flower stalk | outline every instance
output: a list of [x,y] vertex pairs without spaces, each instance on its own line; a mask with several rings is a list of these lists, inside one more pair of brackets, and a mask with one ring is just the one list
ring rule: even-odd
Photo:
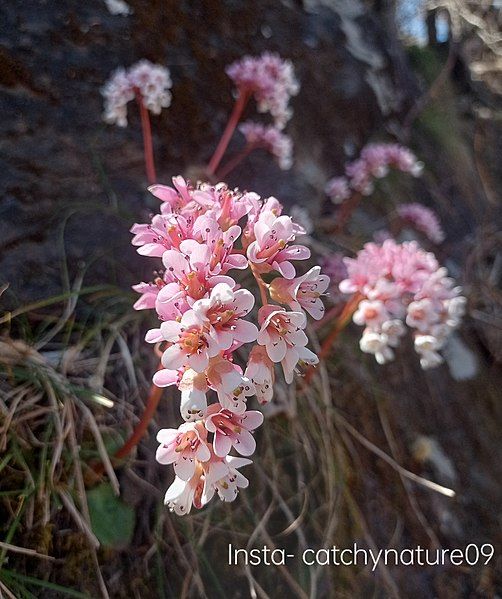
[[151,185],[155,183],[157,179],[156,174],[154,159],[153,143],[151,129],[150,119],[148,110],[145,106],[139,91],[136,91],[136,98],[140,113],[144,152],[144,157],[146,173],[148,182]]
[[211,159],[208,165],[207,170],[208,175],[214,175],[221,161],[244,110],[245,107],[250,97],[249,92],[240,89],[230,117],[221,138]]

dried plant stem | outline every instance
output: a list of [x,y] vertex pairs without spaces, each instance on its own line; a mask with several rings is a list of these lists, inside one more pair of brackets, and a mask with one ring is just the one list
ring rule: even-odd
[[147,179],[149,184],[155,184],[157,178],[155,169],[152,137],[150,119],[148,110],[144,105],[141,95],[138,90],[136,93],[136,98],[140,114],[143,139],[144,149],[144,156]]
[[232,112],[222,136],[214,153],[207,167],[207,171],[209,175],[214,175],[228,146],[228,145],[238,123],[244,109],[249,99],[249,92],[244,91],[239,91],[239,94],[237,98]]
[[450,498],[455,497],[456,491],[428,480],[409,471],[404,468],[391,457],[356,430],[338,411],[335,415],[337,422],[343,426],[346,430],[364,446],[386,462],[400,474],[414,482]]

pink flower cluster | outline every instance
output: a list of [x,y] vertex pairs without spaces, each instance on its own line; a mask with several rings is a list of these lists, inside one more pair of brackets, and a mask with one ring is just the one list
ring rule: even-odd
[[290,137],[274,126],[266,126],[259,123],[248,121],[239,126],[240,131],[244,136],[249,147],[258,148],[264,148],[275,157],[279,166],[283,170],[289,170],[292,165],[292,153],[293,145]]
[[299,84],[295,77],[293,65],[289,60],[283,60],[278,54],[266,52],[258,57],[246,56],[228,66],[226,72],[233,81],[241,94],[247,95],[253,94],[257,103],[259,112],[269,112],[274,119],[275,126],[282,130],[293,114],[289,104],[290,98],[299,92]]
[[423,233],[433,244],[441,244],[444,240],[445,236],[437,215],[433,210],[419,203],[410,203],[408,204],[402,204],[397,207],[397,213],[402,220],[412,225],[417,230]]
[[170,90],[172,83],[169,69],[152,63],[146,60],[141,60],[127,70],[123,68],[117,69],[101,90],[105,103],[104,120],[111,124],[116,124],[121,127],[127,127],[127,104],[137,96],[148,110],[155,114],[160,114],[162,109],[170,105],[172,96]]
[[325,187],[325,191],[326,195],[330,198],[332,202],[336,204],[340,204],[351,196],[351,191],[349,181],[346,177],[334,177],[328,181]]
[[[249,482],[237,469],[251,462],[247,458],[256,450],[253,432],[263,421],[262,413],[246,409],[248,398],[255,395],[260,403],[269,402],[273,397],[274,364],[281,364],[287,383],[291,382],[298,365],[318,363],[317,356],[308,349],[305,330],[308,312],[314,318],[321,318],[324,310],[321,298],[330,281],[315,267],[298,277],[294,262],[310,258],[309,248],[295,243],[295,237],[305,231],[282,212],[282,206],[274,197],[263,200],[255,193],[229,189],[225,184],[192,186],[181,177],[174,177],[172,186],[154,185],[148,189],[162,202],[160,212],[147,224],[135,224],[131,230],[134,234],[132,242],[142,255],[161,258],[165,269],[152,283],[141,283],[133,288],[141,294],[135,309],[155,308],[161,325],[148,331],[145,339],[162,347],[162,368],[154,375],[153,382],[160,387],[176,385],[181,394],[180,410],[184,423],[176,429],[164,429],[159,432],[158,462],[174,465],[176,479],[166,493],[165,502],[178,514],[188,513],[192,506],[200,508],[216,494],[224,501],[232,501]],[[249,320],[256,298],[248,289],[237,284],[232,271],[247,269],[260,287],[263,305],[258,309],[257,326]],[[236,350],[249,343],[253,344],[244,370],[235,362]],[[280,275],[267,284],[262,276],[274,272]],[[210,391],[215,395],[216,402],[207,404]],[[229,456],[232,447],[242,457]],[[276,303],[268,303],[268,294]]]
[[397,243],[389,238],[381,246],[374,243],[367,243],[355,259],[345,258],[349,276],[339,284],[343,293],[359,293],[363,298],[353,316],[354,323],[365,327],[360,343],[361,351],[373,354],[378,363],[382,364],[394,359],[393,348],[397,346],[405,332],[404,321],[414,332],[414,347],[420,357],[421,366],[425,369],[438,366],[443,360],[439,352],[454,329],[458,326],[465,311],[466,298],[460,295],[461,290],[447,274],[447,270],[439,265],[434,255],[425,251],[415,242]]
[[328,196],[335,203],[341,203],[351,195],[351,189],[364,195],[370,195],[373,191],[373,179],[386,177],[391,167],[418,177],[421,173],[423,166],[409,149],[398,144],[383,144],[369,144],[363,148],[359,159],[347,164],[345,168],[346,177],[334,177],[326,184],[325,191]]

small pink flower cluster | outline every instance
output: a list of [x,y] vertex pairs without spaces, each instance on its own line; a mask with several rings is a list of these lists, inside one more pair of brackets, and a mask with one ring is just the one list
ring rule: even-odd
[[381,246],[374,243],[367,243],[355,259],[345,258],[349,276],[339,284],[343,293],[359,293],[363,298],[353,316],[355,324],[366,326],[360,341],[360,347],[363,352],[374,354],[378,363],[383,364],[395,358],[392,348],[397,346],[405,332],[403,321],[414,330],[414,348],[420,356],[421,367],[425,369],[437,366],[443,361],[439,351],[452,331],[458,326],[465,311],[466,298],[460,295],[461,290],[447,274],[446,268],[440,266],[432,253],[426,252],[415,242],[397,243],[389,238]]
[[292,153],[293,145],[290,137],[274,126],[266,126],[256,122],[247,121],[239,126],[239,130],[244,136],[248,145],[254,148],[264,148],[276,158],[279,166],[282,170],[289,170],[292,165]]
[[299,85],[295,77],[293,65],[290,61],[282,59],[278,54],[266,52],[258,57],[246,56],[228,66],[226,72],[233,81],[241,94],[253,94],[257,103],[259,112],[269,112],[274,119],[275,126],[282,130],[293,114],[289,104],[290,98],[298,93]]
[[349,181],[346,177],[334,177],[328,181],[325,187],[325,191],[326,195],[330,198],[332,202],[336,204],[340,204],[351,196],[351,191]]
[[325,191],[328,196],[335,203],[341,203],[351,195],[350,189],[365,195],[370,195],[373,191],[373,179],[382,178],[388,174],[390,167],[417,176],[421,174],[423,166],[409,149],[398,144],[368,144],[361,152],[360,158],[346,165],[345,169],[346,177],[334,177],[326,184]]
[[137,96],[141,98],[144,106],[154,114],[160,114],[162,109],[170,105],[172,96],[170,90],[172,83],[169,69],[152,63],[146,60],[141,60],[127,70],[120,68],[116,70],[101,90],[105,103],[104,120],[111,124],[116,124],[121,127],[127,127],[127,104]]
[[[293,261],[309,259],[310,253],[307,247],[295,243],[295,237],[305,231],[282,212],[282,206],[274,197],[263,201],[256,193],[229,189],[225,184],[192,186],[181,177],[174,177],[174,187],[155,185],[148,189],[162,202],[160,214],[154,216],[149,224],[135,224],[131,230],[134,234],[133,243],[142,255],[162,258],[165,270],[153,283],[141,283],[133,288],[141,294],[135,309],[154,308],[162,324],[145,335],[148,342],[162,344],[162,367],[153,377],[156,386],[176,385],[181,393],[181,416],[185,422],[177,429],[164,429],[159,432],[158,462],[174,465],[176,479],[166,493],[165,502],[178,514],[188,513],[193,505],[199,509],[217,493],[223,501],[232,501],[249,482],[238,470],[255,450],[253,431],[264,421],[261,412],[247,410],[247,398],[255,394],[261,404],[269,402],[273,397],[274,364],[281,363],[286,381],[290,383],[299,364],[315,364],[319,359],[307,348],[306,311],[314,318],[321,318],[325,309],[320,298],[330,282],[316,266],[298,278]],[[258,327],[248,319],[255,303],[255,296],[228,274],[234,270],[249,269],[260,287],[263,304],[258,311]],[[235,353],[243,344],[254,343],[244,370],[234,362]],[[268,284],[261,276],[275,271],[281,274]],[[207,394],[213,391],[218,402],[208,405]],[[290,309],[268,303],[267,292],[275,302],[287,305]],[[232,447],[243,457],[229,456]]]
[[404,221],[411,224],[415,229],[423,233],[432,243],[439,244],[443,242],[445,238],[444,232],[439,221],[437,214],[431,209],[419,203],[411,203],[407,204],[402,204],[397,207],[397,212],[400,218]]

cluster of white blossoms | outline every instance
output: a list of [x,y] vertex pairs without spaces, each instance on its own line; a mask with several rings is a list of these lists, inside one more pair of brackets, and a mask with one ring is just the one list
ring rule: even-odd
[[169,69],[146,60],[141,60],[126,70],[122,67],[116,70],[101,90],[105,102],[104,120],[108,123],[123,127],[127,127],[127,104],[136,98],[150,111],[154,114],[160,114],[161,110],[170,105],[172,96],[170,90],[172,83]]

